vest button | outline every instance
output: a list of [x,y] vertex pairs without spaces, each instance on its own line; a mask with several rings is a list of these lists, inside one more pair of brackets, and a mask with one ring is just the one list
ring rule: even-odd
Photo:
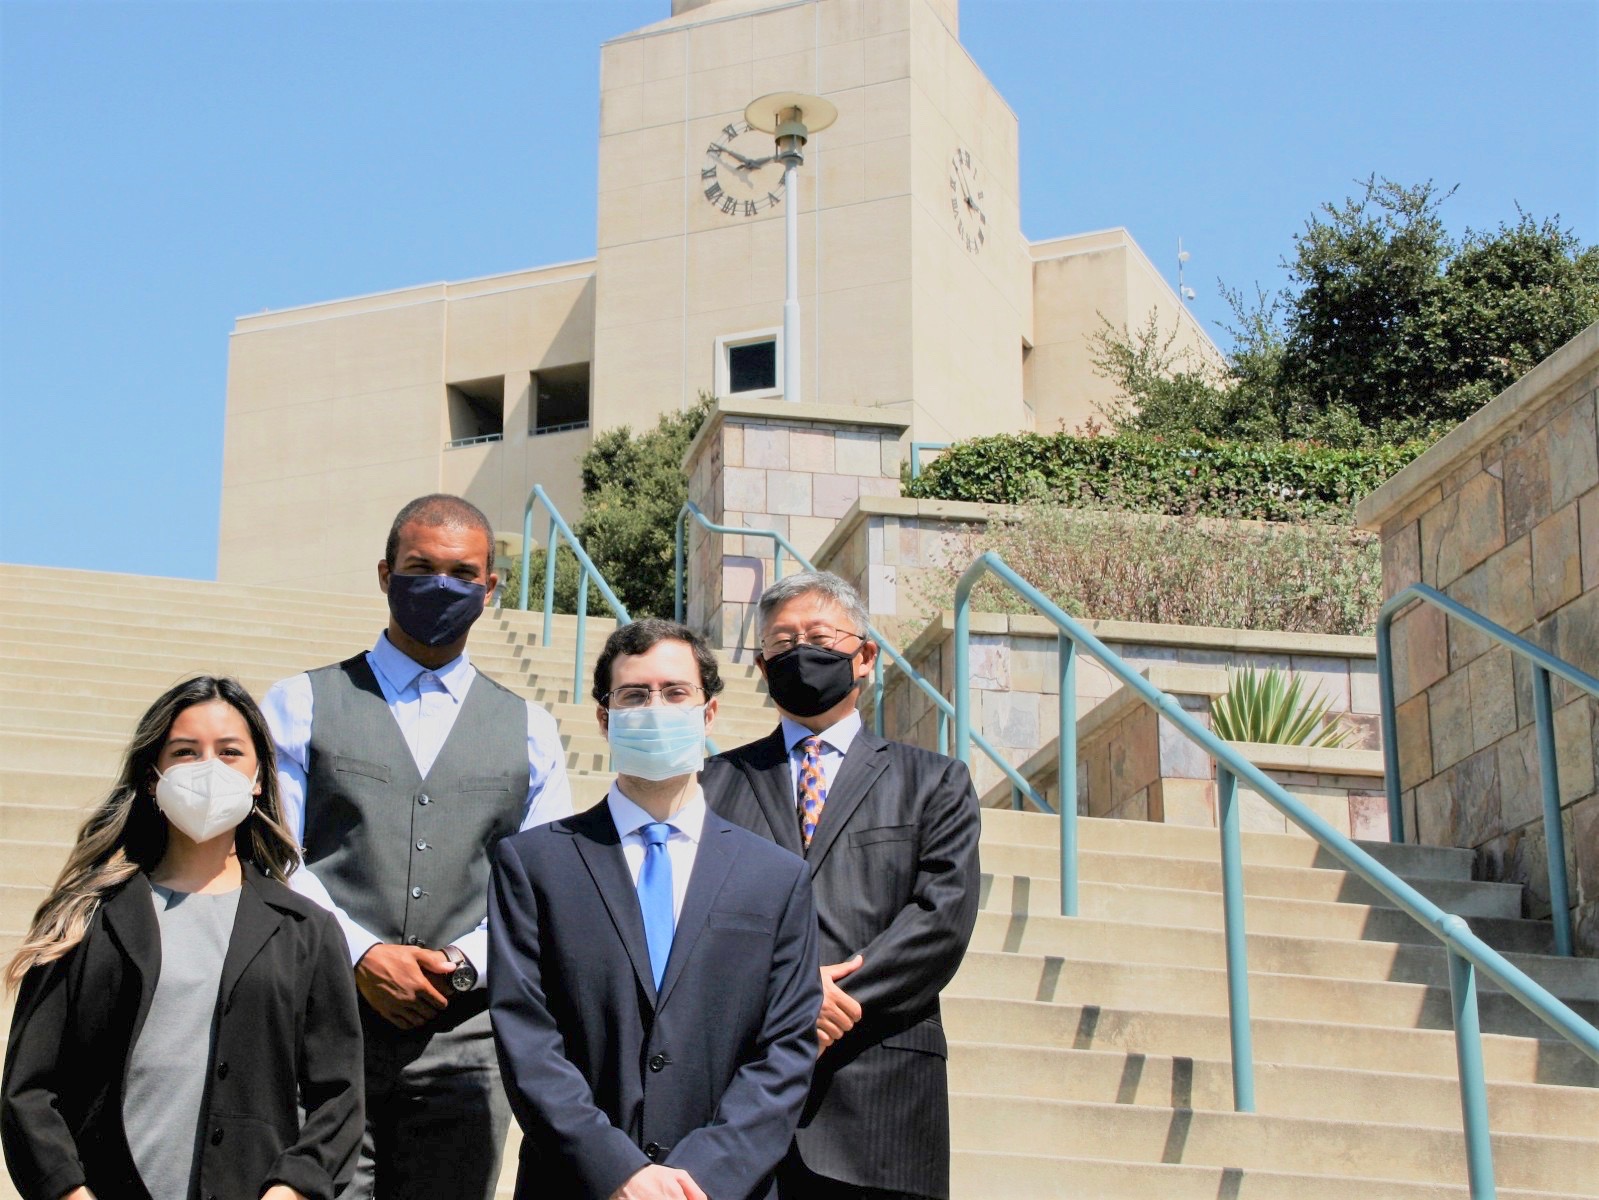
[[653,1072],[660,1072],[667,1064],[666,1056],[657,1053],[648,1060],[649,1069]]
[[224,1130],[220,1127],[216,1127],[211,1131],[210,1138],[210,1143],[214,1146],[222,1144],[224,1136]]
[[423,794],[418,797],[418,805],[426,806],[431,803],[431,799],[427,794]]
[[644,1152],[649,1160],[653,1162],[663,1156],[663,1149],[658,1143],[650,1142],[644,1148]]
[[423,944],[422,939],[416,935],[412,935],[406,938],[406,943],[413,946],[419,946]]
[[412,888],[410,893],[413,898],[420,898],[423,894],[423,890],[418,885]]
[[229,1073],[229,1064],[225,1061],[220,1061],[216,1068],[216,1077],[220,1080],[225,1080]]
[[424,851],[429,848],[425,841],[426,840],[419,839],[415,844],[417,851]]

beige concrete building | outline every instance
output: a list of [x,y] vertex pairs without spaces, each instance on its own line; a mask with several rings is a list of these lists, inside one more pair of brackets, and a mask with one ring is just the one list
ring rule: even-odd
[[[706,394],[875,409],[904,421],[913,440],[941,442],[1003,430],[1076,428],[1114,396],[1093,370],[1088,340],[1105,319],[1138,328],[1151,313],[1187,347],[1216,354],[1208,338],[1123,229],[1029,243],[1021,234],[1017,118],[959,42],[957,0],[673,0],[669,18],[601,46],[599,175],[595,259],[241,317],[231,337],[219,575],[230,582],[293,583],[314,575],[331,586],[366,591],[386,521],[408,497],[438,488],[470,495],[506,533],[517,535],[530,485],[543,482],[570,520],[580,511],[579,461],[594,431],[645,424]],[[801,345],[782,346],[785,194],[769,136],[749,129],[741,116],[750,99],[785,89],[821,95],[838,107],[837,123],[811,140],[800,175]],[[803,397],[782,396],[783,354],[800,353]]]

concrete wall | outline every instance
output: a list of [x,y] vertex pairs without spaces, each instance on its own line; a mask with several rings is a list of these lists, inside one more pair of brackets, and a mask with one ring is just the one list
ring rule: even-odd
[[[544,482],[568,518],[575,521],[582,497],[575,465],[590,442],[587,430],[532,438],[529,433],[530,382],[536,371],[592,359],[593,264],[581,263],[454,284],[442,284],[238,319],[230,345],[218,574],[222,581],[303,586],[309,578],[337,590],[363,592],[372,589],[388,526],[399,506],[418,495],[443,489],[466,494],[485,509],[497,531],[520,533],[523,502],[533,482]],[[502,377],[503,441],[449,449],[449,383]]]
[[[1550,357],[1361,503],[1356,519],[1383,537],[1384,589],[1389,596],[1418,581],[1429,584],[1593,675],[1599,675],[1599,330],[1596,323]],[[1522,661],[1428,605],[1414,605],[1396,619],[1393,640],[1401,775],[1408,835],[1425,843],[1475,848],[1482,877],[1526,884],[1530,916],[1547,915],[1550,902],[1530,673]],[[1599,703],[1557,680],[1553,695],[1561,806],[1578,939],[1590,954],[1599,953],[1599,795],[1594,780],[1599,754]]]

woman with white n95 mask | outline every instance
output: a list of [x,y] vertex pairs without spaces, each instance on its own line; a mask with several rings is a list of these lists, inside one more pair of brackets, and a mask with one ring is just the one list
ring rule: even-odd
[[8,1169],[24,1200],[166,1200],[197,1195],[222,1200],[331,1200],[350,1178],[363,1128],[361,1041],[347,945],[332,915],[285,886],[300,857],[280,822],[271,736],[252,698],[234,679],[201,676],[175,685],[140,720],[115,786],[84,823],[60,875],[5,974],[17,994],[0,1091],[0,1132]]

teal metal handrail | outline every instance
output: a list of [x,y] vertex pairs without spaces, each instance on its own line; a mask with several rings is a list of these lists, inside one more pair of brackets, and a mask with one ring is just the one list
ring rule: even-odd
[[[771,540],[774,548],[773,581],[782,577],[785,552],[806,570],[814,572],[817,568],[782,535],[774,530],[725,526],[712,521],[691,501],[684,504],[675,523],[674,606],[675,619],[681,623],[685,613],[685,532],[687,521],[692,519],[708,532],[728,536],[752,536]],[[909,682],[930,699],[941,715],[938,727],[938,750],[947,754],[949,722],[957,717],[957,709],[938,690],[916,671],[900,650],[873,625],[868,623],[866,633],[903,673]],[[999,752],[979,734],[972,734],[971,739],[1002,771],[1010,780],[1017,805],[1024,795],[1047,814],[1054,809]],[[874,668],[874,729],[880,737],[884,732],[884,675],[881,653]]]
[[588,587],[591,579],[619,621],[625,623],[632,621],[628,611],[607,583],[541,485],[535,484],[528,495],[524,511],[518,607],[527,611],[533,516],[535,503],[542,503],[549,516],[549,530],[546,546],[544,598],[541,645],[548,648],[551,644],[553,624],[556,563],[560,542],[563,538],[579,563],[580,573],[576,607],[577,623],[572,701],[578,704],[583,693]]
[[1589,694],[1599,698],[1599,681],[1427,584],[1416,583],[1404,589],[1382,605],[1376,627],[1376,657],[1380,692],[1385,780],[1391,839],[1397,843],[1405,840],[1390,627],[1400,610],[1418,601],[1432,604],[1530,662],[1539,754],[1543,823],[1546,844],[1553,927],[1557,954],[1568,956],[1574,954],[1563,825],[1560,814],[1559,780],[1554,731],[1550,676],[1555,675]]
[[[1438,938],[1447,952],[1470,1193],[1474,1200],[1491,1200],[1495,1193],[1475,972],[1481,971],[1587,1056],[1599,1063],[1599,1030],[1477,937],[1463,918],[1442,910],[1293,796],[1184,710],[1006,564],[995,552],[986,552],[963,572],[955,592],[956,756],[968,762],[974,737],[969,726],[971,592],[981,575],[992,574],[1058,627],[1061,639],[1086,652],[1216,761],[1234,1100],[1236,1111],[1254,1112],[1253,1052],[1250,1028],[1242,861],[1237,799],[1238,780],[1243,779],[1349,869]],[[1065,688],[1067,654],[1063,654],[1060,741],[1063,769],[1061,803],[1062,909],[1076,912],[1076,894],[1067,897],[1067,856],[1076,857],[1075,779],[1064,776],[1068,744],[1075,762],[1075,690]],[[1074,860],[1069,875],[1074,894],[1077,874]]]
[[922,464],[921,457],[923,452],[936,451],[948,449],[952,444],[947,442],[936,442],[914,441],[910,444],[909,451],[910,477],[913,481],[918,478],[922,472]]

